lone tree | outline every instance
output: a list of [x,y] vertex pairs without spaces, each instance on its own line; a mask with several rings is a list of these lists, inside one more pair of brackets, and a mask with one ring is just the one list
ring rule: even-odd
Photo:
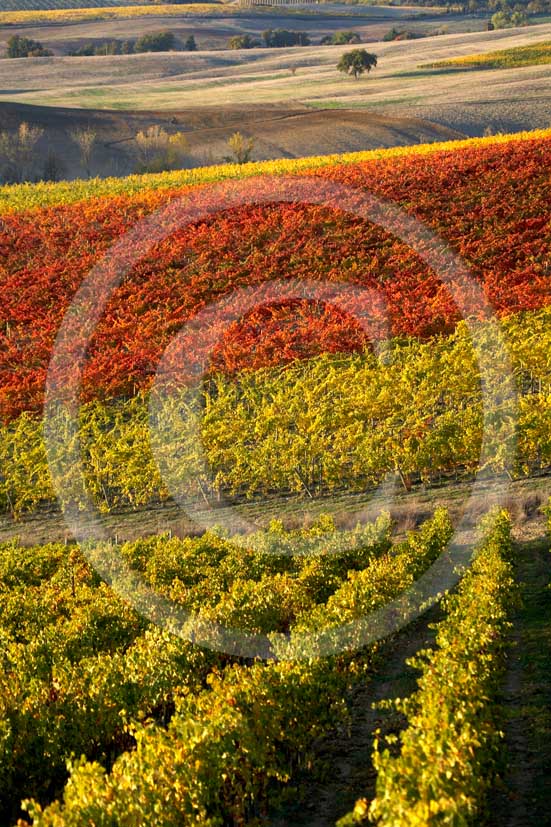
[[188,148],[188,142],[186,137],[181,131],[170,134],[159,125],[152,125],[147,130],[138,132],[135,137],[138,159],[138,172],[144,173],[151,172],[160,172],[181,167]]
[[89,178],[91,174],[91,160],[93,152],[97,139],[97,133],[90,127],[79,127],[72,130],[69,134],[78,147],[82,164],[86,172],[86,176]]
[[346,74],[351,75],[356,79],[364,73],[369,73],[377,64],[377,59],[376,55],[368,53],[365,49],[355,49],[342,55],[337,66],[338,70]]
[[225,161],[232,163],[242,164],[249,163],[255,146],[254,138],[246,138],[239,132],[235,132],[228,140],[227,145],[232,154],[224,158]]

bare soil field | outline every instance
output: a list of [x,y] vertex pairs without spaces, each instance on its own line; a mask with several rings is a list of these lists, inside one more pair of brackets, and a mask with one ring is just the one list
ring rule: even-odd
[[137,164],[135,134],[153,124],[160,124],[168,131],[182,131],[188,136],[189,151],[185,159],[186,167],[202,166],[221,162],[228,154],[227,141],[234,132],[239,131],[254,139],[254,160],[286,158],[453,139],[462,136],[458,131],[414,117],[390,116],[367,110],[319,111],[299,106],[253,106],[245,110],[238,106],[206,107],[174,111],[114,112],[110,111],[66,109],[0,103],[2,126],[13,131],[23,122],[38,126],[45,131],[36,149],[38,173],[50,152],[54,153],[61,166],[60,173],[67,178],[81,177],[84,173],[77,148],[69,134],[77,127],[92,127],[98,138],[92,162],[92,175],[122,175],[134,172]]

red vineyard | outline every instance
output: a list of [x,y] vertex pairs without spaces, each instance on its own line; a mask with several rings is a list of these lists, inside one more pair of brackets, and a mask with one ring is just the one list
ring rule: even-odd
[[[153,243],[115,289],[90,342],[83,379],[83,397],[131,395],[149,383],[168,344],[184,323],[242,288],[256,288],[268,282],[302,281],[371,289],[384,300],[366,329],[357,321],[358,308],[350,294],[336,305],[315,298],[281,299],[273,296],[228,326],[210,358],[211,368],[230,372],[303,358],[323,352],[358,351],[380,336],[423,337],[451,331],[461,315],[449,291],[434,270],[404,242],[372,222],[326,206],[289,203],[276,203],[223,210]],[[501,314],[540,308],[551,299],[551,139],[542,139],[326,168],[311,174],[371,193],[394,203],[424,223],[460,255],[493,308]],[[0,226],[0,418],[8,421],[24,410],[38,412],[42,406],[46,373],[57,331],[78,288],[112,245],[140,221],[182,193],[157,191],[129,197],[109,198],[4,217]],[[208,361],[200,334],[192,341],[196,363]]]

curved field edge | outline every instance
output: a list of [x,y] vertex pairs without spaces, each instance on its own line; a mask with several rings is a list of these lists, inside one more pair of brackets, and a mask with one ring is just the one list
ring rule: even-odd
[[[244,7],[236,6],[222,0],[212,0],[212,2],[198,3],[144,5],[94,6],[70,9],[22,10],[12,10],[0,12],[0,25],[10,25],[41,22],[54,23],[77,22],[95,20],[121,19],[139,16],[208,17],[247,17],[273,14],[273,7]],[[325,16],[349,18],[356,16],[353,12],[342,8],[325,10],[321,4],[310,10],[307,6],[296,8],[285,6],[285,15],[298,17]],[[439,7],[434,7],[434,13],[439,14],[443,13]]]
[[551,42],[545,41],[539,43],[484,53],[480,53],[423,64],[418,68],[429,69],[442,69],[447,68],[460,70],[512,68],[535,65],[541,65],[551,63]]
[[242,164],[225,164],[156,174],[134,175],[123,178],[113,178],[67,181],[52,183],[29,183],[0,187],[0,214],[19,213],[59,205],[72,204],[91,199],[130,195],[142,191],[167,190],[233,179],[243,179],[261,175],[299,174],[337,165],[405,157],[429,155],[439,152],[454,152],[469,148],[479,148],[513,142],[540,140],[551,137],[551,128],[460,140],[338,154]]

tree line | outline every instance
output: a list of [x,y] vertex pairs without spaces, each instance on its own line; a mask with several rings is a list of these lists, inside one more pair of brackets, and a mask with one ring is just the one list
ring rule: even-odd
[[[135,39],[112,39],[99,42],[89,42],[69,52],[67,56],[91,56],[132,54],[150,52],[183,51],[197,52],[198,47],[196,39],[193,33],[180,42],[171,30],[164,30],[145,34]],[[265,30],[262,34],[260,40],[249,34],[241,34],[233,36],[227,41],[227,47],[232,50],[258,48],[281,48],[312,45],[311,37],[307,33],[278,28]],[[40,42],[27,37],[15,34],[7,40],[6,58],[50,57],[54,54]],[[362,40],[356,32],[343,30],[322,37],[319,45],[345,45],[349,43],[358,43]]]
[[[121,40],[115,39],[104,41],[100,43],[88,43],[68,53],[68,56],[85,56],[127,54],[151,52],[178,51],[197,51],[197,46],[194,35],[190,35],[180,44],[173,32],[166,30],[164,31],[147,33],[134,40]],[[41,42],[19,35],[12,35],[7,42],[6,58],[46,57],[53,56],[53,52],[45,48]]]
[[[241,34],[231,37],[228,41],[228,48],[236,50],[266,47],[271,48],[281,48],[312,45],[312,39],[308,33],[277,28],[265,30],[262,34],[260,40],[249,34]],[[356,32],[343,30],[322,37],[319,45],[344,45],[348,43],[359,43],[361,39]]]
[[[23,121],[15,132],[0,129],[0,182],[4,184],[44,181],[57,181],[62,179],[66,172],[65,165],[61,158],[50,147],[41,165],[37,160],[40,155],[37,151],[39,142],[49,138],[46,129]],[[138,173],[152,173],[185,168],[189,153],[189,140],[183,131],[168,132],[163,126],[155,124],[137,132],[132,140],[133,153],[135,158],[134,171]],[[100,144],[99,134],[91,125],[74,127],[68,131],[68,138],[76,148],[81,169],[87,179],[92,176]],[[226,145],[227,154],[221,158],[221,162],[243,164],[251,162],[255,144],[254,138],[235,132],[228,139]]]

